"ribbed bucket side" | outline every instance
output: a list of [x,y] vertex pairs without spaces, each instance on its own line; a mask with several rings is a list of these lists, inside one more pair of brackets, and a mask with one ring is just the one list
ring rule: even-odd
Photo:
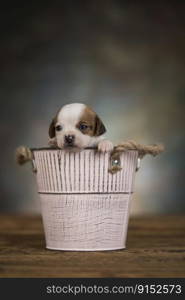
[[37,180],[39,193],[107,193],[124,192],[128,193],[133,192],[133,183],[138,154],[137,151],[129,151],[121,154],[120,158],[122,170],[113,175],[108,171],[110,164],[110,154],[106,153],[100,153],[94,150],[87,149],[80,152],[69,152],[62,150],[48,150],[34,151],[35,162],[37,169]]

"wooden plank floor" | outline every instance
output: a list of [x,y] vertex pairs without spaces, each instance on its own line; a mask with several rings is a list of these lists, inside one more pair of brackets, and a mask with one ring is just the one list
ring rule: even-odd
[[127,244],[127,249],[123,250],[99,252],[70,252],[46,250],[41,219],[40,217],[18,216],[7,216],[1,215],[0,228],[0,277],[100,277],[185,277],[185,216],[166,216],[134,217],[130,219]]

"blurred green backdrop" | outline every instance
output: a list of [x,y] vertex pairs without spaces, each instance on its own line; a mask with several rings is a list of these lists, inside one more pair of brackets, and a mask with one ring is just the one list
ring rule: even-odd
[[116,142],[132,139],[145,144],[161,142],[166,145],[166,152],[158,157],[154,158],[148,156],[142,161],[141,168],[136,177],[135,192],[132,207],[132,214],[157,213],[181,213],[185,211],[184,190],[185,165],[184,161],[185,101],[185,20],[184,16],[185,4],[180,1],[143,1],[93,1],[54,1],[45,4],[37,2],[25,3],[20,6],[16,3],[15,7],[5,4],[1,9],[1,53],[0,58],[1,70],[0,106],[1,122],[0,131],[1,139],[0,212],[39,213],[39,199],[36,188],[36,183],[29,165],[19,168],[14,161],[14,152],[16,147],[23,144],[32,147],[46,146],[48,138],[48,127],[51,119],[60,106],[67,103],[80,102],[89,104],[101,116],[107,128],[107,137]]

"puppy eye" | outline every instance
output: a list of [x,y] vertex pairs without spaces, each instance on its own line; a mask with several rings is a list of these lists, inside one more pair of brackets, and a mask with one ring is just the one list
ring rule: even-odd
[[62,130],[62,126],[61,125],[57,125],[55,128],[56,131],[61,131]]
[[80,124],[79,127],[80,130],[84,130],[88,128],[88,126],[84,124]]

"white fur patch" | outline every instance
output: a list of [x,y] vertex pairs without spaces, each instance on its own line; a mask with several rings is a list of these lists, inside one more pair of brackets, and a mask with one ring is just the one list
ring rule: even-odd
[[62,108],[58,115],[58,121],[56,125],[59,124],[64,126],[64,128],[66,131],[70,129],[70,128],[74,128],[79,121],[81,116],[83,112],[86,107],[84,104],[78,103],[71,103],[73,104],[68,104],[62,107]]

